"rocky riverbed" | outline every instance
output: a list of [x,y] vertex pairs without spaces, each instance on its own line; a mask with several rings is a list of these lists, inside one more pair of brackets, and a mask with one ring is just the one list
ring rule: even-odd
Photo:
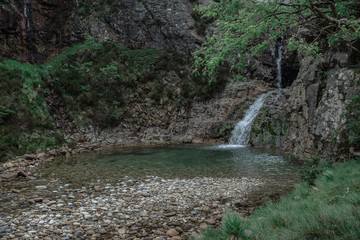
[[58,179],[37,180],[22,182],[3,183],[1,195],[0,232],[1,239],[141,239],[187,239],[208,226],[218,226],[225,211],[234,208],[247,198],[250,193],[261,188],[265,183],[257,179],[239,178],[204,178],[182,179],[167,179],[151,176],[141,178],[124,177],[112,184],[98,181],[80,186],[62,182]]

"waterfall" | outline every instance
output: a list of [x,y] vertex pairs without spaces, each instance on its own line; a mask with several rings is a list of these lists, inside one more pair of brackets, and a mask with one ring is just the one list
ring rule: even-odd
[[278,40],[274,49],[272,49],[272,54],[276,60],[277,70],[277,86],[278,90],[275,90],[261,95],[250,107],[246,112],[244,118],[239,122],[238,122],[233,131],[229,141],[229,146],[247,145],[249,141],[252,124],[262,107],[268,95],[273,93],[277,93],[275,98],[277,98],[281,95],[282,81],[282,71],[281,67],[282,55],[283,41],[283,37],[278,39]]
[[282,36],[278,41],[277,44],[277,54],[274,54],[276,59],[277,71],[277,88],[281,88],[282,86],[282,71],[281,66],[282,56],[283,38]]
[[265,100],[269,93],[265,93],[260,96],[250,107],[247,111],[246,110],[245,117],[239,122],[238,122],[233,131],[229,141],[230,145],[247,145],[250,135],[252,124],[255,118],[258,114],[263,105]]
[[30,22],[28,16],[29,10],[28,5],[30,5],[30,0],[24,0],[24,7],[23,12],[25,21],[26,31],[29,31],[30,26]]

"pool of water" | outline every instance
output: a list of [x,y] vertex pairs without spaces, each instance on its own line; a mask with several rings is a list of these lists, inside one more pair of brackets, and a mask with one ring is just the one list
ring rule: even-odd
[[166,178],[220,177],[221,178],[237,177],[258,178],[279,181],[296,181],[299,167],[299,163],[289,159],[280,152],[275,150],[226,145],[218,146],[176,145],[174,146],[134,147],[115,148],[81,155],[70,158],[60,158],[50,164],[44,165],[38,169],[38,173],[44,178],[57,178],[67,182],[93,182],[97,180],[106,180],[111,182],[125,176],[135,177],[139,177],[151,175]]
[[[22,179],[15,181],[1,183],[5,194],[0,194],[0,217],[11,212],[16,212],[32,207],[27,201],[38,196],[52,200],[62,199],[69,194],[68,189],[80,193],[91,186],[105,184],[116,184],[127,179],[133,179],[138,182],[147,176],[155,176],[169,179],[180,178],[191,179],[197,177],[226,178],[239,178],[243,177],[260,179],[264,184],[252,193],[254,199],[260,199],[265,196],[278,193],[282,194],[290,190],[299,180],[298,174],[301,167],[300,163],[287,157],[279,151],[268,149],[254,148],[226,145],[216,146],[182,145],[172,146],[134,147],[125,147],[109,149],[78,155],[70,158],[60,157],[52,162],[39,167],[32,174],[34,178],[30,181]],[[46,185],[47,189],[43,191],[36,188],[41,185]],[[13,193],[11,189],[21,190],[19,194]]]

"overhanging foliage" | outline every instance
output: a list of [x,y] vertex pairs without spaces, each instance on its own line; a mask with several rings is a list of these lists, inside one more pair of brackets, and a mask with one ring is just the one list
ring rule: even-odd
[[[200,73],[201,71],[204,76],[209,76],[212,81],[218,67],[226,62],[229,62],[232,70],[240,71],[244,69],[249,58],[257,58],[266,50],[270,48],[279,37],[286,35],[293,35],[287,42],[289,50],[296,50],[305,55],[313,55],[317,57],[321,57],[321,47],[319,43],[321,39],[325,39],[330,47],[339,44],[344,44],[356,51],[360,51],[355,45],[359,43],[360,35],[360,3],[356,1],[330,0],[294,0],[290,1],[278,0],[269,1],[229,0],[223,0],[218,3],[214,3],[205,9],[199,8],[196,10],[201,12],[205,18],[215,18],[218,22],[217,32],[212,36],[208,37],[202,48],[194,53],[196,69],[195,72]],[[303,38],[296,33],[300,27],[314,31],[317,35],[311,40]]]

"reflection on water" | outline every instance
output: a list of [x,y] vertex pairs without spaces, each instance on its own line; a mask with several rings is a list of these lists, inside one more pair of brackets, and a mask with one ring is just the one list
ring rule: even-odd
[[252,148],[236,145],[208,146],[176,145],[177,146],[155,147],[146,147],[118,148],[94,153],[90,153],[68,159],[60,158],[53,163],[42,167],[39,171],[43,177],[52,177],[79,182],[85,181],[89,182],[99,179],[115,180],[124,176],[129,176],[138,177],[152,175],[167,178],[219,177],[242,177],[267,179],[279,181],[288,180],[292,181],[296,179],[296,174],[299,164],[288,159],[279,152],[274,150],[266,149]]

